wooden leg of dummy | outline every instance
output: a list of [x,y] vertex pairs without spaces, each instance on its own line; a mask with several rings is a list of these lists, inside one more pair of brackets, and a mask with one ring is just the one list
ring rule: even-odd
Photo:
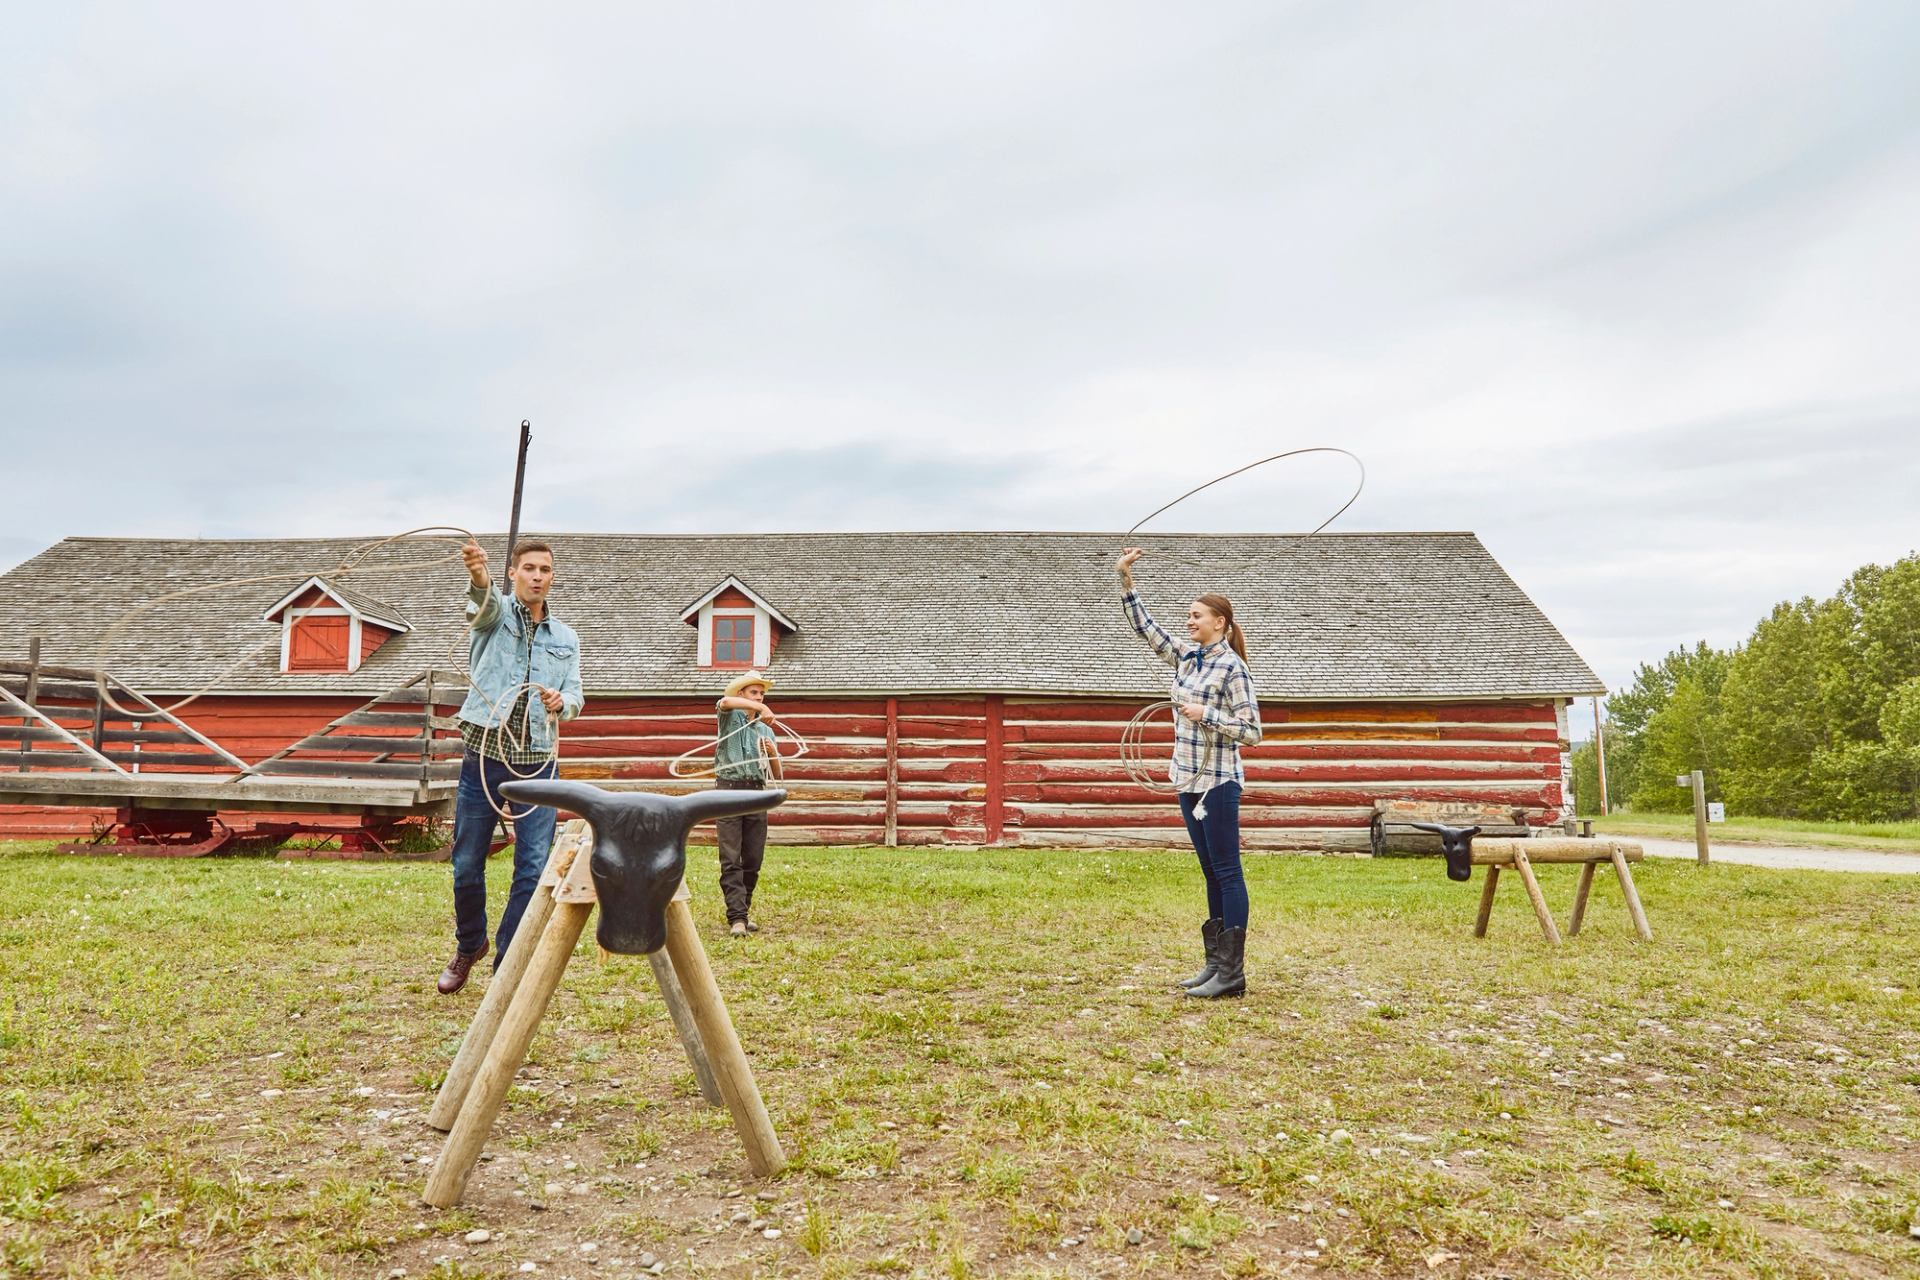
[[[428,1118],[428,1125],[443,1132],[452,1129],[466,1096],[515,993],[552,914],[554,902],[549,888],[537,888],[526,908],[507,955],[491,979],[458,1052],[446,1074]],[[564,842],[556,841],[553,849],[557,855]]]
[[459,1202],[515,1075],[525,1059],[540,1022],[593,909],[593,903],[564,903],[556,905],[520,984],[470,1088],[464,1104],[431,1174],[424,1197],[428,1205],[445,1209]]
[[784,1155],[701,944],[689,906],[684,900],[670,902],[668,912],[667,949],[721,1092],[747,1154],[750,1166],[757,1177],[770,1177],[784,1167]]
[[1643,940],[1652,941],[1652,932],[1634,883],[1630,866],[1617,847],[1611,851],[1611,860],[1624,895],[1629,913],[1639,937]]
[[702,1094],[709,1106],[721,1106],[724,1102],[697,1028],[668,954],[664,948],[649,955],[649,961],[674,1026],[695,1074]]
[[1547,905],[1528,858],[1523,852],[1516,852],[1514,865],[1521,877],[1543,933],[1550,943],[1558,945],[1561,940],[1557,925]]
[[1486,937],[1495,900],[1496,889],[1501,870],[1499,866],[1490,865],[1484,869],[1483,888],[1474,930],[1474,937]]
[[1596,867],[1595,863],[1590,862],[1583,864],[1577,888],[1575,900],[1567,933],[1567,937],[1576,937],[1580,932],[1587,906]]

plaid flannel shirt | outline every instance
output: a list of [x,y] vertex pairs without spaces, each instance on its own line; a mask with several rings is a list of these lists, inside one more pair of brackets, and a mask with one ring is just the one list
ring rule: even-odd
[[1182,792],[1203,793],[1229,781],[1244,783],[1245,775],[1239,747],[1257,745],[1264,736],[1257,698],[1247,666],[1224,638],[1208,647],[1177,639],[1155,621],[1136,592],[1128,590],[1121,599],[1132,630],[1145,639],[1157,655],[1175,669],[1170,700],[1177,704],[1200,703],[1206,711],[1198,723],[1175,712],[1175,747],[1169,778]]

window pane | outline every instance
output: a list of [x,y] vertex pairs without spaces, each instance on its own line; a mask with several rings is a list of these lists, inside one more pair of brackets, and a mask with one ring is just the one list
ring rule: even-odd
[[750,617],[716,616],[713,620],[713,661],[720,664],[751,664],[753,657],[754,619]]

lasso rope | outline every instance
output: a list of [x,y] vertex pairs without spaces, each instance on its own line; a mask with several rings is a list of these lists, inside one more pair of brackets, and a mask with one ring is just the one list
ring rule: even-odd
[[[459,551],[428,560],[394,565],[363,565],[365,558],[385,546],[422,535],[460,534],[460,545],[475,540],[473,533],[455,526],[427,526],[373,541],[352,550],[339,566],[317,571],[289,572],[223,580],[170,592],[123,612],[105,631],[93,664],[97,696],[117,714],[128,719],[151,718],[152,710],[135,712],[118,703],[108,687],[106,666],[113,644],[132,621],[168,603],[201,594],[260,584],[307,581],[312,578],[332,579],[347,576],[419,571],[462,559]],[[192,694],[159,710],[169,716],[201,698],[266,649],[280,642],[276,635],[247,651]],[[455,654],[456,637],[449,642],[449,660],[454,669],[464,671],[466,663]],[[425,540],[450,542],[455,540],[436,536]]]
[[[425,526],[365,543],[353,549],[337,566],[316,571],[287,572],[223,580],[173,591],[120,614],[104,635],[95,657],[94,670],[97,695],[118,714],[132,718],[151,718],[152,712],[131,712],[114,699],[107,684],[106,662],[114,642],[132,621],[172,601],[208,593],[255,585],[419,571],[462,561],[464,544],[479,541],[471,531],[457,526]],[[547,717],[551,746],[543,759],[528,773],[512,762],[490,754],[488,748],[503,740],[511,750],[524,755],[530,740],[532,705],[524,727],[517,730],[506,722],[513,706],[522,695],[531,697],[540,686],[522,682],[494,701],[488,718],[498,723],[481,726],[480,755],[505,765],[517,780],[537,777],[559,758],[558,717],[541,703],[541,710]],[[456,551],[426,560],[397,564],[364,564],[369,555],[389,545],[414,538],[455,544]],[[206,695],[269,646],[279,643],[277,635],[247,651],[192,694],[159,710],[171,715]],[[459,639],[472,633],[471,619],[464,630],[449,638],[448,666],[464,674],[468,660],[458,652]],[[510,805],[504,807],[483,787],[488,804],[499,817],[512,824],[516,819]]]
[[[1360,473],[1356,488],[1344,503],[1312,530],[1300,538],[1309,538],[1321,532],[1354,505],[1364,491],[1367,479],[1364,462],[1356,455],[1346,449],[1332,446],[1316,446],[1290,450],[1263,458],[1213,478],[1189,490],[1140,519],[1126,531],[1125,537],[1130,537],[1144,525],[1190,498],[1217,484],[1268,464],[1288,458],[1317,453],[1330,453],[1342,455],[1354,462]],[[1204,562],[1169,553],[1166,558],[1202,568],[1215,567]],[[1226,571],[1239,572],[1260,563],[1256,560],[1247,562]]]
[[[1146,733],[1150,720],[1162,710],[1171,710],[1177,743],[1180,716],[1177,665],[1172,699],[1155,702],[1140,709],[1123,727],[1118,753],[1123,770],[1136,785],[1159,794],[1177,794],[1186,791],[1186,784],[1172,781],[1172,766],[1167,764],[1163,778],[1149,766]],[[1212,486],[1265,465],[1292,457],[1318,453],[1334,453],[1348,458],[1357,466],[1359,474],[1355,489],[1345,502],[1307,534],[1295,536],[1290,547],[1318,535],[1354,505],[1365,489],[1367,479],[1364,461],[1347,449],[1330,446],[1316,446],[1290,450],[1269,456],[1215,477],[1191,489],[1138,520],[1125,532],[1128,539],[1151,520]],[[1218,733],[1201,724],[1201,755],[1194,774],[1204,774],[1218,745]],[[1254,560],[1226,569],[1177,554],[1165,553],[1165,558],[1210,571],[1243,572],[1261,562]],[[1196,817],[1204,817],[1204,801],[1196,806]],[[1156,672],[1160,661],[1155,653]]]
[[[758,721],[758,717],[751,717],[742,724],[724,734],[703,742],[674,758],[668,765],[669,776],[688,780],[718,776],[717,751],[721,745],[736,735],[750,730]],[[775,731],[796,745],[791,754],[781,755],[777,737],[773,743],[773,759],[777,764],[803,757],[809,753],[811,744],[787,723],[775,717],[770,723]],[[714,763],[703,768],[691,769],[696,757],[713,754]]]
[[[495,722],[481,726],[479,750],[482,759],[503,765],[516,781],[538,778],[559,759],[559,716],[536,696],[544,686],[522,681],[493,702],[489,710],[489,720]],[[525,754],[529,748],[533,710],[536,700],[547,721],[550,746],[537,764],[525,771],[506,756],[513,753]],[[518,821],[510,801],[504,806],[494,800],[492,789],[483,785],[481,790],[489,805],[500,818],[511,824]],[[524,694],[528,700],[528,714],[518,730],[510,723],[513,709]],[[506,752],[496,757],[488,748],[504,741],[507,746]],[[536,806],[529,805],[525,807],[529,812]]]

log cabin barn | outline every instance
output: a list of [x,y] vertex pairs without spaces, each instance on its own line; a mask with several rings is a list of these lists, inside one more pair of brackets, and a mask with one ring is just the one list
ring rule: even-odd
[[[556,534],[552,609],[582,636],[586,712],[563,727],[561,773],[571,778],[637,780],[675,788],[668,762],[714,734],[713,698],[731,676],[751,666],[771,674],[775,710],[812,744],[784,773],[791,800],[771,815],[775,842],[861,845],[1186,846],[1175,803],[1130,781],[1118,760],[1122,728],[1141,706],[1168,696],[1167,670],[1125,624],[1112,563],[1122,540],[1111,534],[985,532],[690,536]],[[1571,812],[1568,704],[1604,690],[1591,669],[1471,532],[1141,536],[1140,590],[1157,617],[1180,636],[1189,600],[1206,590],[1229,594],[1246,633],[1266,731],[1263,744],[1247,750],[1243,830],[1250,848],[1364,849],[1376,798],[1514,806],[1534,828],[1558,827]],[[405,567],[450,552],[443,541],[391,546],[367,562],[401,567],[330,581],[324,570],[370,539],[184,540],[69,538],[0,577],[0,658],[22,658],[36,636],[45,662],[91,667],[101,638],[126,608],[196,583],[282,574],[273,583],[188,598],[136,618],[105,661],[116,676],[159,702],[218,684],[179,714],[191,726],[249,762],[264,758],[429,668],[465,663],[462,569]],[[0,809],[0,837],[81,834],[104,815],[80,809]],[[1162,716],[1149,734],[1155,752],[1170,753],[1171,723]],[[485,538],[498,566],[505,537]]]

